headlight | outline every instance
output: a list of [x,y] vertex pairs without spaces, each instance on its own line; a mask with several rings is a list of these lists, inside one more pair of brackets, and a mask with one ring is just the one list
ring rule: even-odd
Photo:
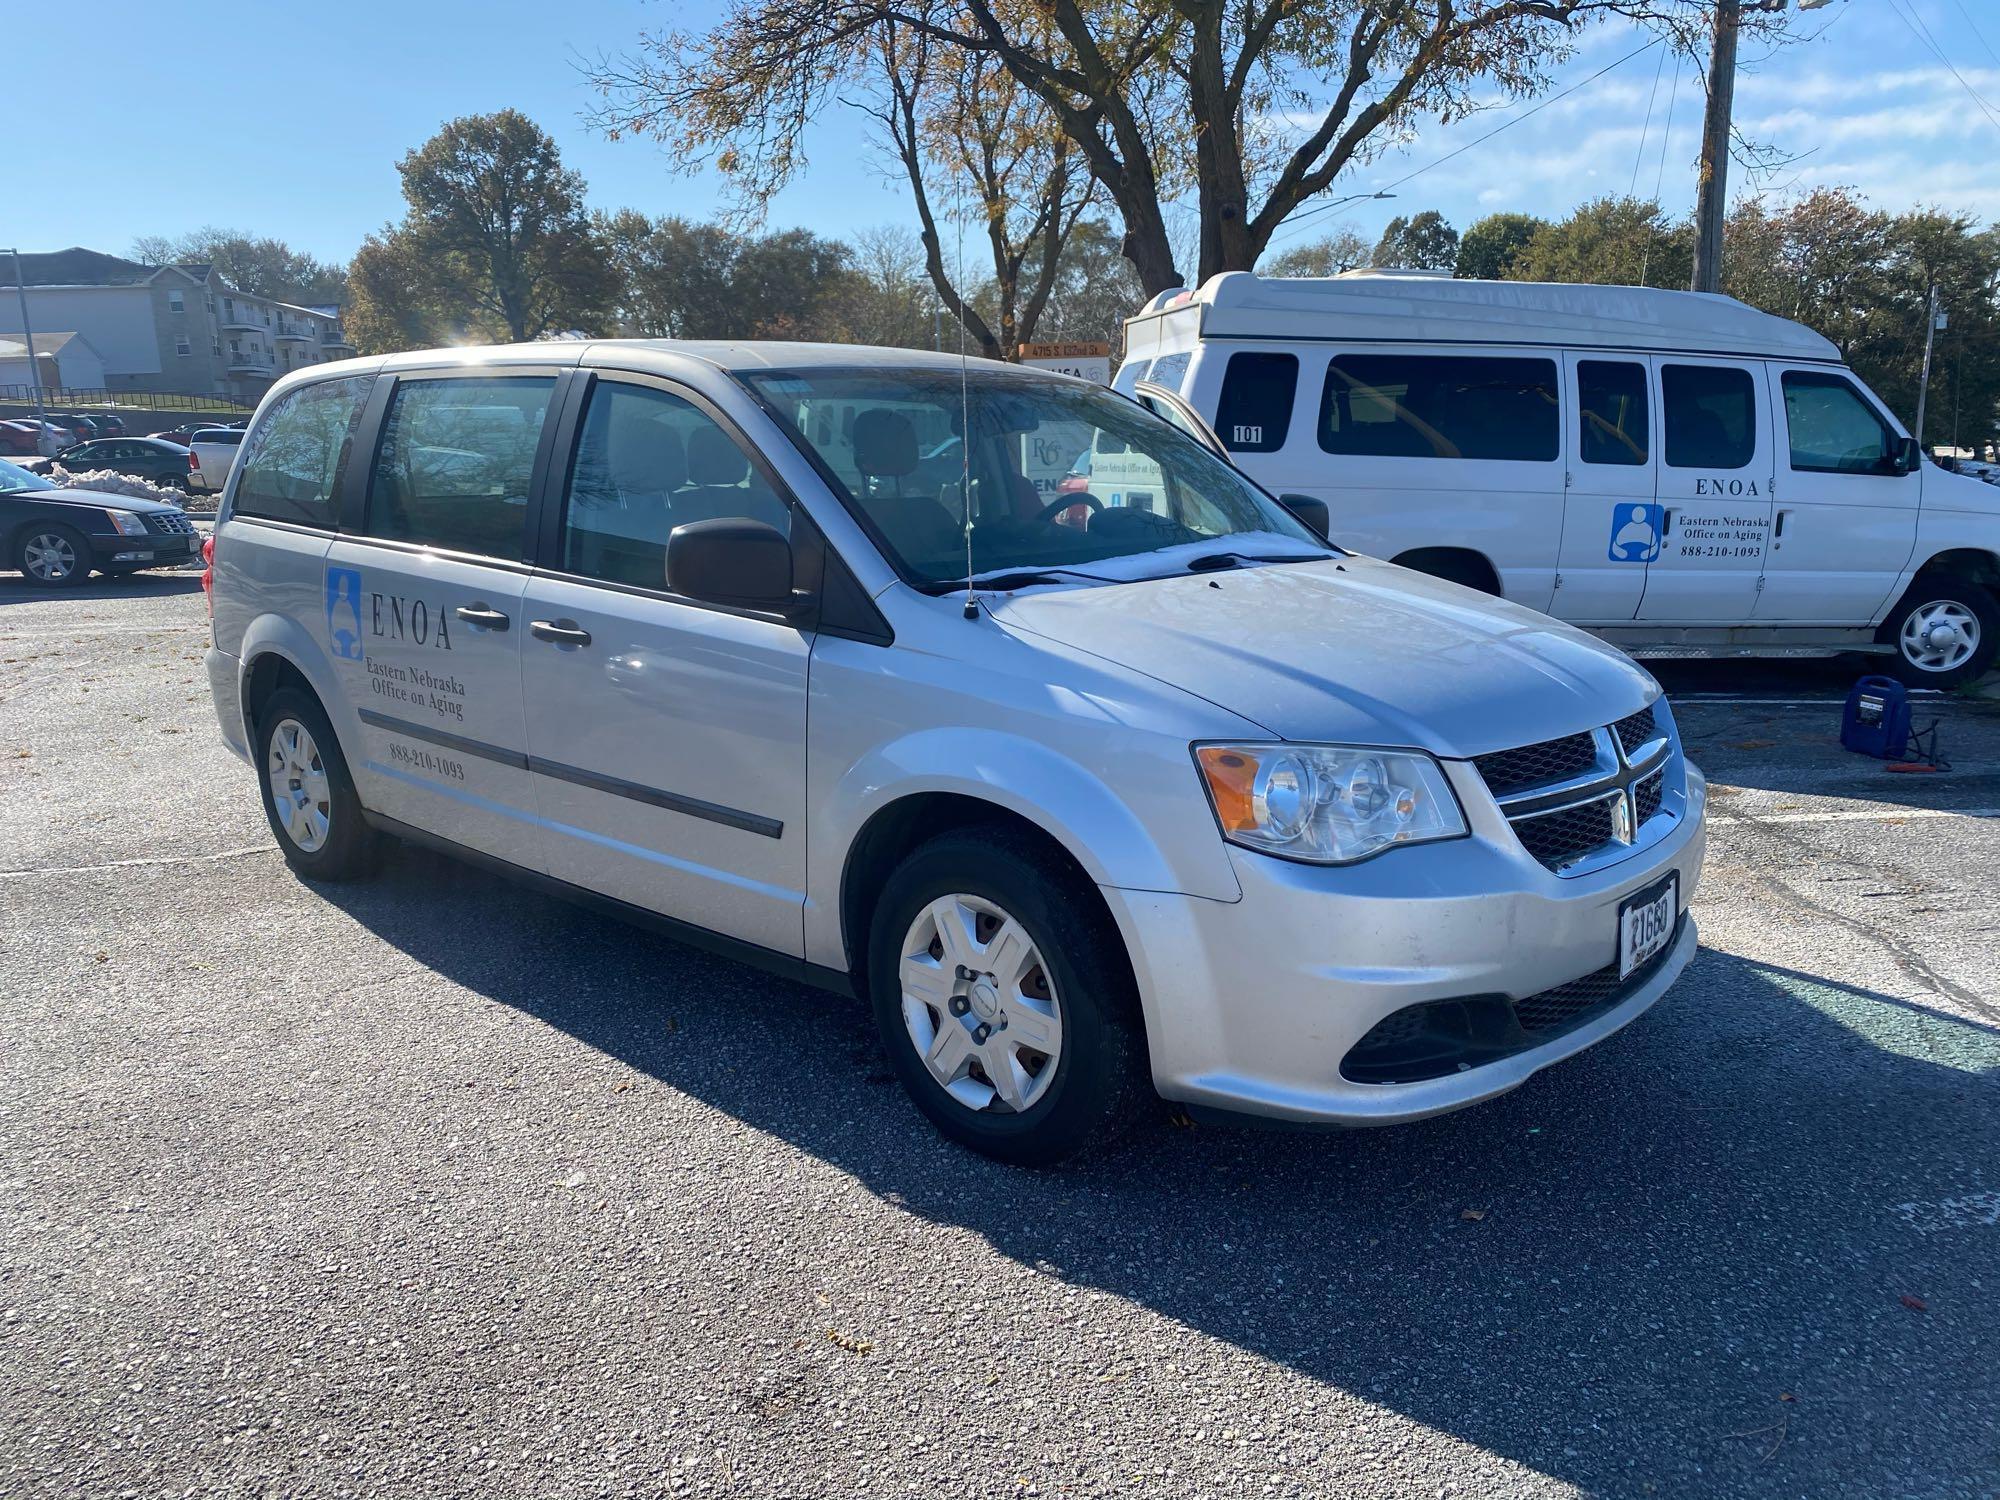
[[1324,745],[1266,744],[1211,744],[1196,746],[1196,757],[1224,838],[1242,846],[1303,861],[1331,864],[1355,862],[1392,846],[1465,836],[1469,829],[1438,762],[1425,753]]
[[143,521],[137,514],[127,511],[107,508],[106,512],[118,534],[126,536],[142,536],[146,534],[146,528]]

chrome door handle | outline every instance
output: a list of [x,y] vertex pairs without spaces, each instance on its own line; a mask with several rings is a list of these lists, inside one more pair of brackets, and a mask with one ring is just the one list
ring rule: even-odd
[[458,607],[454,613],[460,620],[478,627],[502,631],[508,629],[510,624],[509,616],[480,602],[472,605]]
[[531,623],[530,630],[537,638],[561,645],[584,647],[591,642],[591,634],[571,621],[565,620],[552,621],[538,620]]

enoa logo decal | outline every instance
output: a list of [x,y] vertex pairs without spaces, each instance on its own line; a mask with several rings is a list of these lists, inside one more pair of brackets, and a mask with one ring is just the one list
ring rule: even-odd
[[368,618],[370,635],[381,640],[399,642],[418,647],[448,651],[452,649],[447,622],[449,611],[441,606],[434,610],[424,599],[370,591]]
[[336,658],[356,661],[364,659],[361,610],[362,580],[358,570],[328,566],[325,571],[325,604],[329,642]]

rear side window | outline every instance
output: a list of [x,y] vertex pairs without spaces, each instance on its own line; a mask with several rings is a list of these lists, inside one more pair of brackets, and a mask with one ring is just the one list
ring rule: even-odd
[[592,392],[569,481],[563,529],[563,569],[587,577],[657,589],[666,587],[665,560],[668,537],[676,526],[707,520],[741,517],[765,522],[788,533],[789,509],[757,471],[741,447],[705,412],[681,396],[650,387],[601,379]]
[[1579,456],[1584,463],[1635,466],[1647,463],[1649,446],[1647,380],[1645,366],[1636,362],[1583,360],[1576,365],[1580,421],[1579,432]]
[[[323,528],[334,526],[334,489],[373,377],[359,376],[304,386],[284,396],[260,423],[239,458],[233,513]],[[242,432],[221,429],[194,434],[198,441],[242,441]]]
[[1121,367],[1113,383],[1113,388],[1127,395],[1131,395],[1140,381],[1147,378],[1151,363],[1148,359],[1128,359]]
[[1538,358],[1389,355],[1342,355],[1331,361],[1322,398],[1319,439],[1323,450],[1340,455],[1549,462],[1558,458],[1560,445],[1555,363]]
[[1189,351],[1163,356],[1154,361],[1146,378],[1178,394],[1193,356]]
[[400,380],[390,406],[371,478],[366,530],[369,535],[517,562],[525,557],[525,522],[535,454],[554,384],[553,376],[480,377]]
[[1895,436],[1876,412],[1847,380],[1836,375],[1805,372],[1786,372],[1782,377],[1790,447],[1790,465],[1793,471],[1872,474],[1896,472],[1892,459]]
[[1299,372],[1296,355],[1273,352],[1237,352],[1229,358],[1218,403],[1215,431],[1231,451],[1264,453],[1282,450],[1286,440]]
[[1754,382],[1749,372],[1738,367],[1671,365],[1661,366],[1665,461],[1670,467],[1724,470],[1747,466],[1755,455],[1756,439]]

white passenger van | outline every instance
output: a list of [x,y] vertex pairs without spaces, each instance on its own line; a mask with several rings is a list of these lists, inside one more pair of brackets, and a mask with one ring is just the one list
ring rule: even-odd
[[1273,493],[1313,496],[1328,504],[1334,541],[1543,610],[1642,655],[1889,653],[1905,681],[1942,688],[1984,673],[2000,647],[2000,491],[1921,460],[1914,440],[1817,332],[1720,296],[1641,288],[1456,280],[1440,273],[1357,271],[1326,279],[1282,280],[1234,272],[1158,297],[1126,325],[1128,355],[1114,386],[1167,407],[1171,392],[1207,423],[1236,463]]
[[[1334,547],[1199,442],[1100,385],[900,349],[611,341],[421,352],[309,367],[277,382],[252,422],[208,548],[214,641],[206,660],[222,737],[251,765],[278,848],[311,881],[364,876],[401,840],[422,842],[795,978],[866,997],[891,1064],[922,1111],[956,1140],[1003,1158],[1045,1162],[1106,1131],[1153,1091],[1191,1107],[1308,1123],[1377,1124],[1423,1117],[1495,1095],[1630,1022],[1662,995],[1692,955],[1705,795],[1656,683],[1622,654],[1540,614]],[[1153,506],[1117,505],[1035,482],[1114,446],[1149,472]]]

